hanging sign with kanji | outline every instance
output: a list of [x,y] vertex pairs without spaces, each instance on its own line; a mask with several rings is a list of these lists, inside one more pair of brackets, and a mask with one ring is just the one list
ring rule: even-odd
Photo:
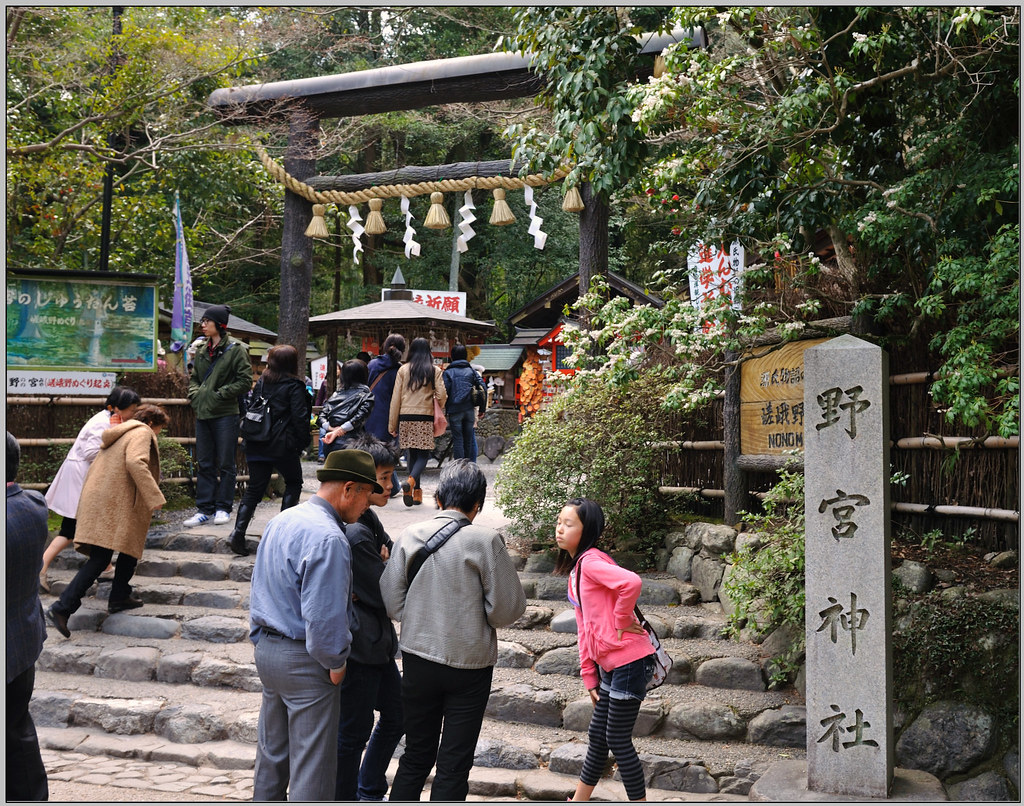
[[[727,253],[724,246],[717,247],[697,242],[687,256],[691,301],[697,308],[704,310],[724,296],[731,307],[736,310],[740,309],[739,293],[745,258],[743,246],[735,240]],[[705,329],[710,326],[711,322],[705,322]]]
[[[412,301],[437,310],[462,316],[467,316],[467,292],[459,292],[428,290],[418,290],[412,289]],[[384,298],[382,289],[382,301]]]

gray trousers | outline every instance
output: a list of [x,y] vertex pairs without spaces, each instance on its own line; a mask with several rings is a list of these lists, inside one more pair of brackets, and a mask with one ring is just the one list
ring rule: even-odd
[[336,740],[340,709],[340,688],[331,683],[329,672],[309,655],[302,642],[263,633],[255,649],[255,663],[263,688],[258,730],[258,741],[254,778],[254,801],[282,801],[286,799],[293,801],[333,801],[337,767]]

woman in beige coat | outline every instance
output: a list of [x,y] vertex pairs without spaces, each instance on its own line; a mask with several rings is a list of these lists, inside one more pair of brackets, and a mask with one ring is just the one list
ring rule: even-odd
[[107,611],[113,613],[142,606],[142,601],[132,595],[130,581],[143,551],[152,512],[161,508],[166,501],[159,487],[160,474],[157,435],[168,421],[167,413],[158,406],[144,404],[137,409],[133,419],[107,429],[102,435],[102,446],[86,477],[78,507],[75,548],[89,558],[47,613],[47,617],[62,635],[70,637],[67,623],[70,616],[79,609],[83,596],[110,562],[114,552],[118,553]]
[[442,410],[447,400],[447,394],[442,378],[441,368],[433,364],[429,342],[424,338],[416,338],[411,342],[407,362],[398,370],[390,407],[388,431],[393,435],[397,436],[400,448],[408,452],[409,478],[402,486],[404,505],[422,504],[422,491],[420,487],[420,477],[434,448],[433,420],[435,398]]

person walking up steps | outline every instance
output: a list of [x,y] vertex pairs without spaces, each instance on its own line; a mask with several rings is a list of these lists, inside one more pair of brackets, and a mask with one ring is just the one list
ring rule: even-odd
[[239,397],[249,392],[252,386],[252,372],[246,345],[229,336],[226,330],[231,307],[224,305],[215,305],[207,308],[199,322],[206,340],[197,347],[189,384],[188,398],[196,416],[196,443],[195,452],[198,468],[196,484],[196,513],[182,524],[187,527],[195,527],[212,520],[217,525],[229,523],[236,481],[235,457],[239,434]]
[[574,605],[577,624],[581,675],[594,707],[588,733],[588,750],[572,801],[588,801],[605,768],[610,750],[615,758],[627,796],[632,801],[646,800],[644,773],[631,737],[641,704],[646,695],[646,686],[654,671],[653,647],[633,613],[643,582],[638,575],[620,567],[596,545],[605,525],[602,507],[589,499],[577,498],[569,501],[558,516],[554,538],[560,551],[554,573],[569,574],[568,599]]
[[416,338],[411,343],[407,362],[399,369],[390,406],[388,429],[391,434],[398,437],[401,448],[408,451],[409,479],[402,485],[403,503],[407,506],[422,504],[421,475],[434,448],[434,400],[443,408],[447,398],[440,367],[434,365],[428,339]]
[[49,593],[50,588],[47,576],[48,568],[57,555],[73,543],[76,530],[75,517],[84,482],[90,466],[100,450],[103,433],[110,427],[131,419],[141,400],[135,391],[127,387],[115,386],[107,396],[104,409],[93,416],[85,423],[45,495],[49,509],[63,517],[58,534],[44,551],[42,568],[39,573],[39,585],[42,590]]
[[272,347],[267,356],[267,367],[255,389],[269,402],[272,427],[270,440],[266,442],[244,440],[244,449],[250,478],[238,507],[236,522],[230,538],[229,547],[237,556],[249,555],[245,537],[246,531],[269,484],[273,470],[277,468],[285,482],[285,489],[281,501],[281,511],[285,510],[299,503],[303,483],[300,455],[310,442],[311,399],[303,381],[298,375],[298,353],[293,346],[284,344]]
[[159,487],[160,469],[157,436],[168,421],[167,413],[158,406],[143,403],[136,411],[133,419],[107,429],[102,436],[102,447],[86,478],[77,512],[76,549],[90,557],[47,612],[47,618],[65,638],[70,638],[68,619],[80,608],[83,597],[110,562],[114,552],[118,553],[107,609],[112,614],[144,606],[143,602],[132,594],[131,580],[145,547],[146,536],[153,512],[163,506],[165,499]]

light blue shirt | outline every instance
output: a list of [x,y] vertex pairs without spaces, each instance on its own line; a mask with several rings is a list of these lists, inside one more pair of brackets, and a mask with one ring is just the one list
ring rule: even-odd
[[295,640],[304,640],[308,654],[327,669],[338,669],[345,664],[351,645],[351,555],[342,520],[326,500],[316,496],[310,500],[288,509],[271,519],[262,537],[253,570],[250,599],[250,638],[255,645],[259,641],[264,627]]

